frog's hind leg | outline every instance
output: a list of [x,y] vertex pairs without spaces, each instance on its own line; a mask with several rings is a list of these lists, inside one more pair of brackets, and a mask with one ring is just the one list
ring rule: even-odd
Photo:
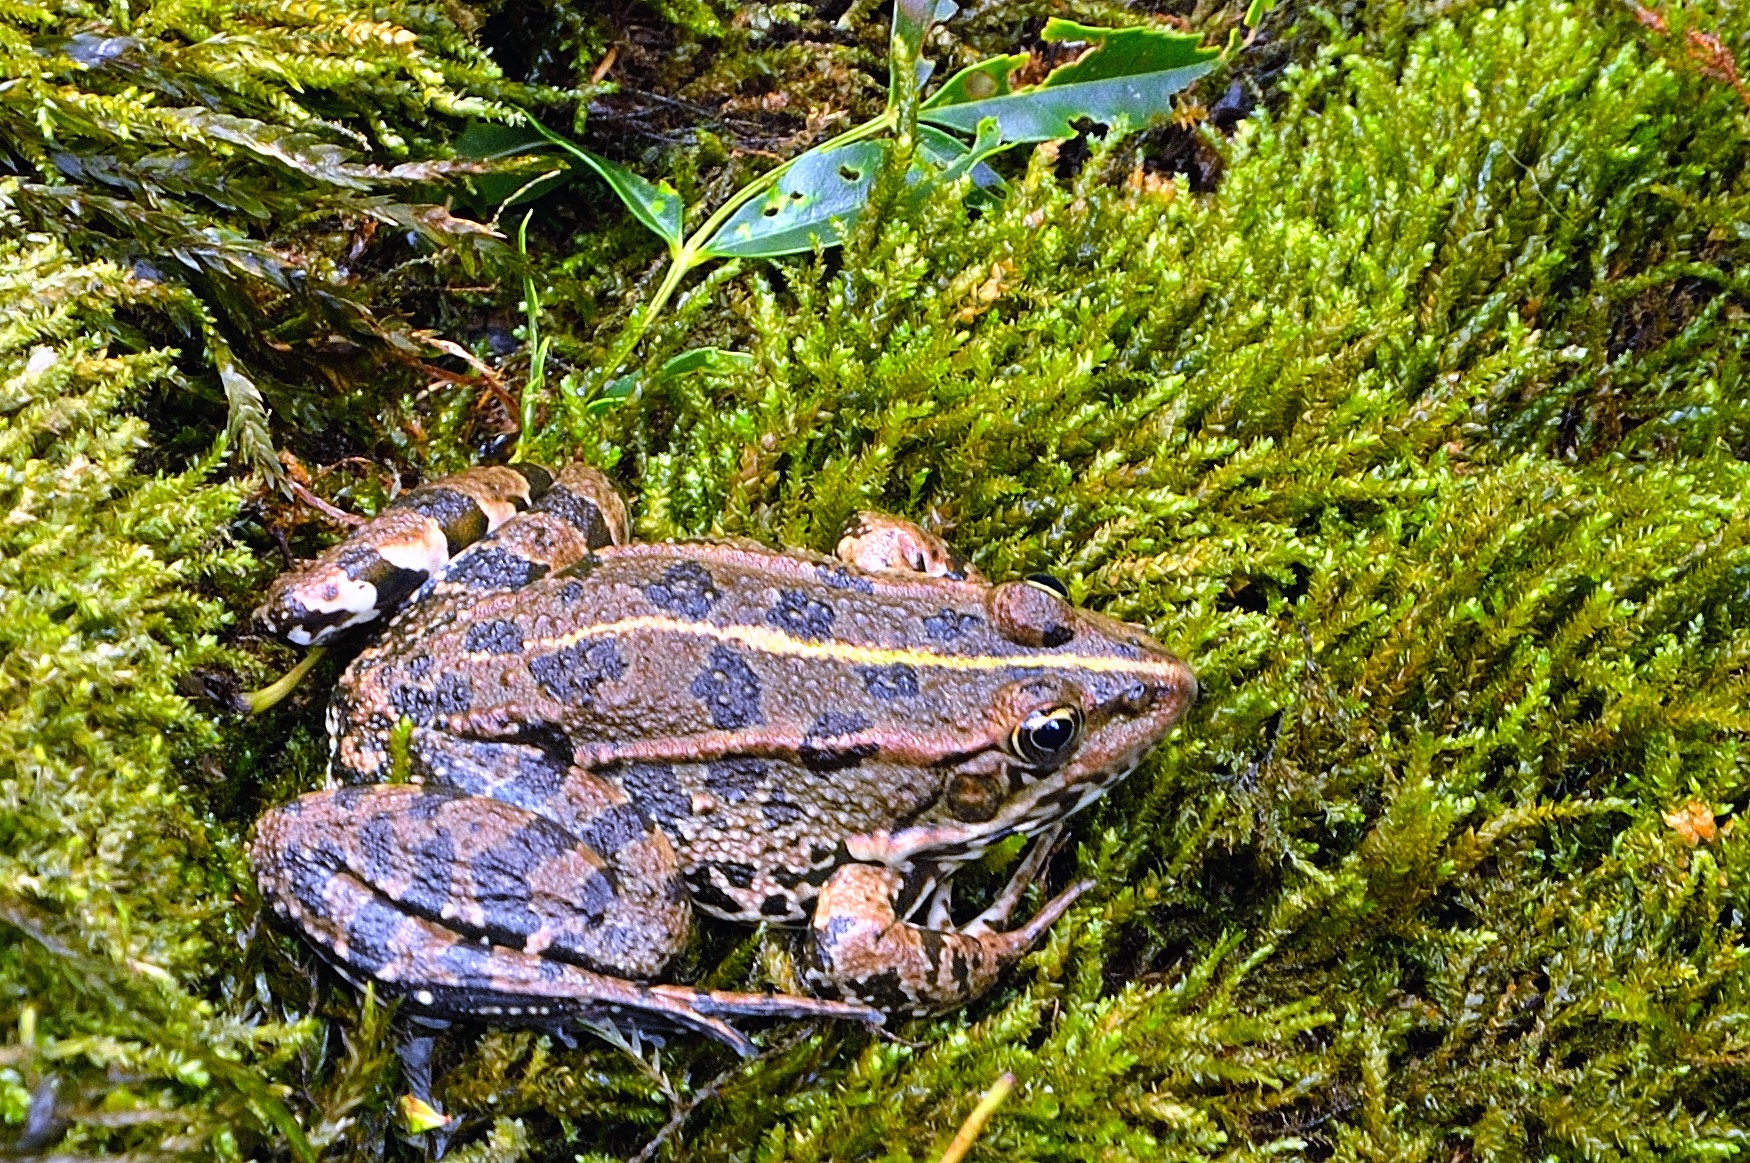
[[872,511],[856,513],[847,524],[836,547],[836,556],[847,563],[871,573],[914,573],[976,582],[984,580],[978,570],[965,561],[941,538],[906,519]]
[[278,914],[296,924],[344,973],[390,986],[426,1014],[534,1024],[632,1019],[641,1014],[709,1034],[747,1054],[751,1043],[721,1019],[730,1016],[880,1018],[868,1009],[806,999],[706,991],[625,980],[658,972],[684,941],[690,925],[690,903],[678,883],[632,886],[590,845],[550,819],[498,800],[453,789],[401,784],[352,787],[312,793],[263,816],[250,852],[265,898]]
[[585,560],[593,550],[627,542],[629,519],[626,503],[605,475],[590,466],[571,464],[562,469],[538,501],[456,555],[416,600],[422,602],[440,601],[447,596],[471,601],[488,593],[516,589]]
[[315,560],[275,580],[254,618],[261,631],[297,646],[320,645],[348,628],[387,617],[459,553],[550,491],[553,475],[536,464],[473,468],[411,490]]

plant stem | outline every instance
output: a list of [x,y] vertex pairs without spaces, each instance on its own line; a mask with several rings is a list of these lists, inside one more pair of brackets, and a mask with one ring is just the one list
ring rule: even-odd
[[708,248],[709,242],[737,210],[772,187],[805,153],[822,152],[874,136],[891,128],[894,123],[894,112],[890,110],[881,116],[860,124],[761,175],[739,189],[694,232],[675,253],[661,283],[652,297],[628,322],[604,365],[603,377],[610,378],[616,374],[646,333],[650,325],[689,273],[715,256]]
[[1016,1080],[1013,1072],[1005,1072],[995,1082],[968,1116],[937,1163],[961,1163],[990,1118],[1012,1091]]
[[291,692],[325,654],[327,647],[317,646],[311,648],[300,662],[278,680],[268,686],[240,696],[240,700],[250,715],[260,714],[275,705]]

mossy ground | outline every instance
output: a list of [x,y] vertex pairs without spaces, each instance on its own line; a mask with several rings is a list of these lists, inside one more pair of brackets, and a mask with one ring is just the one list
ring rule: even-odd
[[[555,357],[531,452],[600,462],[634,493],[643,537],[722,533],[825,548],[849,512],[873,505],[924,517],[998,577],[1049,569],[1083,602],[1147,625],[1195,666],[1205,694],[1177,736],[1076,829],[1054,873],[1101,883],[998,993],[960,1015],[896,1026],[891,1042],[851,1029],[775,1029],[752,1065],[684,1039],[639,1064],[597,1041],[463,1030],[444,1038],[435,1094],[464,1121],[448,1158],[551,1159],[655,1159],[932,1159],[1000,1072],[1019,1079],[974,1159],[1728,1159],[1750,1147],[1750,838],[1735,819],[1750,803],[1750,465],[1750,189],[1743,5],[1386,1],[1277,10],[1260,39],[1185,98],[1185,124],[1011,158],[1009,199],[976,213],[949,195],[871,224],[842,254],[718,269],[648,339],[644,367],[706,342],[751,353],[754,364],[653,385],[617,408],[578,395],[660,254],[603,190],[581,179],[534,202],[530,253]],[[882,12],[792,5],[603,5],[92,4],[0,4],[0,203],[0,1029],[0,1146],[45,1156],[411,1157],[430,1149],[398,1126],[394,1022],[258,922],[241,843],[256,812],[321,777],[324,669],[293,703],[252,724],[218,714],[202,693],[289,661],[241,635],[238,618],[280,559],[335,532],[265,496],[214,451],[230,401],[236,452],[261,458],[270,434],[320,495],[360,510],[380,502],[390,473],[433,474],[503,450],[527,356],[516,328],[520,260],[464,217],[492,218],[491,180],[449,161],[465,126],[518,103],[701,200],[881,104]],[[970,4],[930,50],[948,61],[1027,46],[1050,4]],[[683,971],[754,987],[785,979],[784,937],[709,929]],[[620,88],[576,120],[610,45]],[[1249,119],[1208,115],[1236,79],[1258,102]],[[1123,4],[1068,3],[1063,15],[1138,20]],[[1219,39],[1238,10],[1182,12]],[[491,376],[432,343],[464,342]]]

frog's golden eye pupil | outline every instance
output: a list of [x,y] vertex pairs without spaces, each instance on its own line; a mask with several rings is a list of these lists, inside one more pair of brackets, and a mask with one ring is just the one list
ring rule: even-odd
[[1032,764],[1046,766],[1061,762],[1075,745],[1081,732],[1082,720],[1081,712],[1073,707],[1062,706],[1031,712],[1014,731],[1012,741],[1015,754]]

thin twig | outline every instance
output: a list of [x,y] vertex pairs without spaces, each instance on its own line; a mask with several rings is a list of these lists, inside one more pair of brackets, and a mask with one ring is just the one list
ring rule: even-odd
[[365,518],[347,512],[336,507],[318,496],[307,487],[288,477],[287,486],[296,498],[342,526],[357,527],[365,523]]
[[987,1122],[1012,1091],[1016,1080],[1012,1072],[1005,1072],[995,1082],[968,1116],[947,1148],[937,1163],[961,1163]]

